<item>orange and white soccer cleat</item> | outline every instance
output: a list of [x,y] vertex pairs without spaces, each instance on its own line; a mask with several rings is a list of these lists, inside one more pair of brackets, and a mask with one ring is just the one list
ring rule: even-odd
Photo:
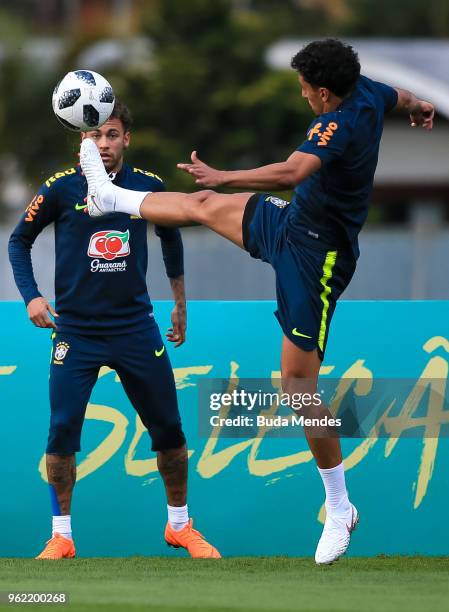
[[217,549],[206,541],[201,533],[194,529],[193,528],[193,521],[191,518],[187,525],[182,529],[177,531],[172,528],[169,522],[167,523],[165,531],[165,539],[168,545],[177,548],[183,547],[188,551],[192,558],[221,558],[221,556]]
[[43,551],[35,559],[54,559],[71,558],[75,557],[76,552],[73,540],[64,537],[56,532],[53,537],[48,541]]

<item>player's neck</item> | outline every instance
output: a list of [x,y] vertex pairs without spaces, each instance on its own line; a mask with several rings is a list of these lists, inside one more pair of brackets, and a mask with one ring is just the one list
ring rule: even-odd
[[323,107],[323,112],[325,113],[332,112],[338,109],[338,108],[342,103],[344,99],[336,96],[332,95],[328,100],[324,102]]
[[123,156],[113,168],[107,169],[108,174],[115,173],[113,174],[118,174],[122,168],[124,163]]

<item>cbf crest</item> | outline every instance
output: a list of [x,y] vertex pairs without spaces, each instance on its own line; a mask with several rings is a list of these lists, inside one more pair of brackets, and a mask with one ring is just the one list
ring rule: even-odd
[[282,208],[286,207],[289,203],[289,202],[277,197],[273,196],[269,196],[265,198],[265,202],[268,202],[280,208]]
[[53,363],[58,365],[62,365],[70,347],[69,343],[63,342],[58,342],[55,349],[54,354],[54,359]]

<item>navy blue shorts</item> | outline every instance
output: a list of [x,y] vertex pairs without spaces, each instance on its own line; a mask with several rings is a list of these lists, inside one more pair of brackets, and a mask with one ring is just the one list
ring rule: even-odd
[[338,299],[352,278],[356,264],[355,260],[346,254],[342,255],[338,250],[328,250],[317,248],[301,243],[290,234],[288,225],[289,203],[269,194],[254,194],[247,203],[242,222],[243,240],[245,248],[251,256],[271,264],[275,271],[276,277],[277,310],[275,314],[286,337],[303,350],[310,351],[317,349],[321,361],[324,355],[330,324]]
[[58,454],[72,454],[80,450],[81,431],[88,402],[101,366],[108,366],[117,372],[126,393],[152,438],[152,451],[181,447],[185,442],[177,401],[175,382],[170,362],[157,325],[148,329],[130,334],[104,335],[82,335],[58,332],[52,335],[53,342],[49,381],[51,414],[47,453]]

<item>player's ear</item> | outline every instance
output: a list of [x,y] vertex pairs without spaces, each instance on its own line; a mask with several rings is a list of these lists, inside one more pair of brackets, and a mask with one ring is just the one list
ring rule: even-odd
[[128,130],[128,132],[125,132],[123,140],[125,149],[129,147],[130,142],[131,138],[131,134]]
[[326,88],[322,87],[321,89],[320,87],[320,97],[322,101],[323,102],[327,102],[329,98],[329,90]]

